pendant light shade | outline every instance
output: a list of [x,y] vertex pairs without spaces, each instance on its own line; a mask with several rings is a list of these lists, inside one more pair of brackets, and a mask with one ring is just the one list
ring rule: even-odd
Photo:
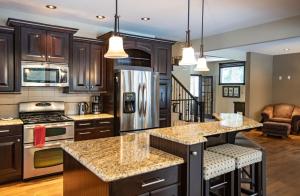
[[209,68],[207,66],[207,62],[205,58],[203,57],[199,58],[198,57],[197,64],[197,65],[194,70],[195,71],[203,72],[205,71],[209,71]]
[[179,62],[179,65],[196,65],[197,62],[196,61],[194,49],[191,47],[184,47],[182,53],[182,58]]
[[114,32],[112,36],[110,37],[109,41],[109,45],[108,50],[104,56],[105,58],[116,59],[123,58],[127,58],[128,56],[128,54],[124,51],[123,44],[123,39],[120,35],[119,30],[119,24],[118,5],[118,0],[116,0],[116,10],[115,17]]
[[204,0],[202,0],[202,21],[201,26],[202,24],[201,37],[200,54],[200,56],[197,61],[197,65],[194,70],[195,71],[201,71],[199,72],[209,71],[209,69],[207,65],[207,62],[204,55],[204,40],[203,36],[204,28]]
[[109,40],[109,47],[107,53],[103,56],[106,58],[118,59],[119,58],[127,58],[128,56],[128,54],[124,51],[123,44],[123,38],[119,36],[111,36]]
[[188,19],[186,35],[186,47],[183,48],[182,53],[182,59],[179,63],[179,65],[196,65],[197,61],[196,61],[194,49],[192,47],[190,41],[190,0],[188,0]]

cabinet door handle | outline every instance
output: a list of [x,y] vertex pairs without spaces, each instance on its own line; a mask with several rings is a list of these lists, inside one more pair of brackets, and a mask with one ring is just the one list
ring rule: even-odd
[[111,124],[111,122],[107,121],[103,121],[105,122],[100,122],[98,123],[103,125],[106,124]]
[[101,130],[98,132],[102,133],[109,132],[112,130]]
[[86,135],[91,134],[91,132],[80,132],[79,135]]
[[157,184],[165,181],[165,179],[155,178],[155,180],[151,182],[147,183],[142,182],[142,186],[143,188],[149,186]]
[[0,133],[9,133],[11,131],[9,130],[0,130]]
[[90,123],[81,123],[77,125],[81,126],[88,126],[92,124]]

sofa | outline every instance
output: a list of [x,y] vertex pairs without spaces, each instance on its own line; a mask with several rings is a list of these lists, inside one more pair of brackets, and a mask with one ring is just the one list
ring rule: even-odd
[[299,132],[300,124],[300,107],[290,104],[279,103],[281,104],[274,104],[266,106],[263,110],[261,114],[262,118],[262,123],[267,122],[274,122],[274,126],[276,123],[281,124],[289,124],[291,128],[291,131],[294,132],[298,133]]

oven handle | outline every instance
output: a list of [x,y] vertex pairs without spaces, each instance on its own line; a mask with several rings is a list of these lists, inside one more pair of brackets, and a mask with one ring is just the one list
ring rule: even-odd
[[[58,147],[61,146],[62,142],[58,142],[56,141],[54,142],[46,142],[44,146],[42,147],[41,148],[41,149],[44,148]],[[25,144],[24,147],[24,149],[37,148],[33,145],[35,144]],[[71,140],[62,140],[66,142],[70,142],[74,141],[73,139]]]
[[[74,126],[72,122],[72,124],[70,123],[61,123],[59,124],[54,124],[48,125],[44,124],[46,125],[42,124],[37,124],[40,125],[47,127],[45,128],[50,128],[63,127],[67,127]],[[36,126],[38,125],[25,125],[24,128],[28,128],[31,129],[35,127]]]

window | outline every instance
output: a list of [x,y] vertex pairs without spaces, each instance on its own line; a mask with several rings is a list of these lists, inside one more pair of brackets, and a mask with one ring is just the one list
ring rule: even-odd
[[245,83],[245,62],[235,62],[231,63],[220,63],[219,66],[219,83],[220,85],[227,84],[237,84],[244,85]]

